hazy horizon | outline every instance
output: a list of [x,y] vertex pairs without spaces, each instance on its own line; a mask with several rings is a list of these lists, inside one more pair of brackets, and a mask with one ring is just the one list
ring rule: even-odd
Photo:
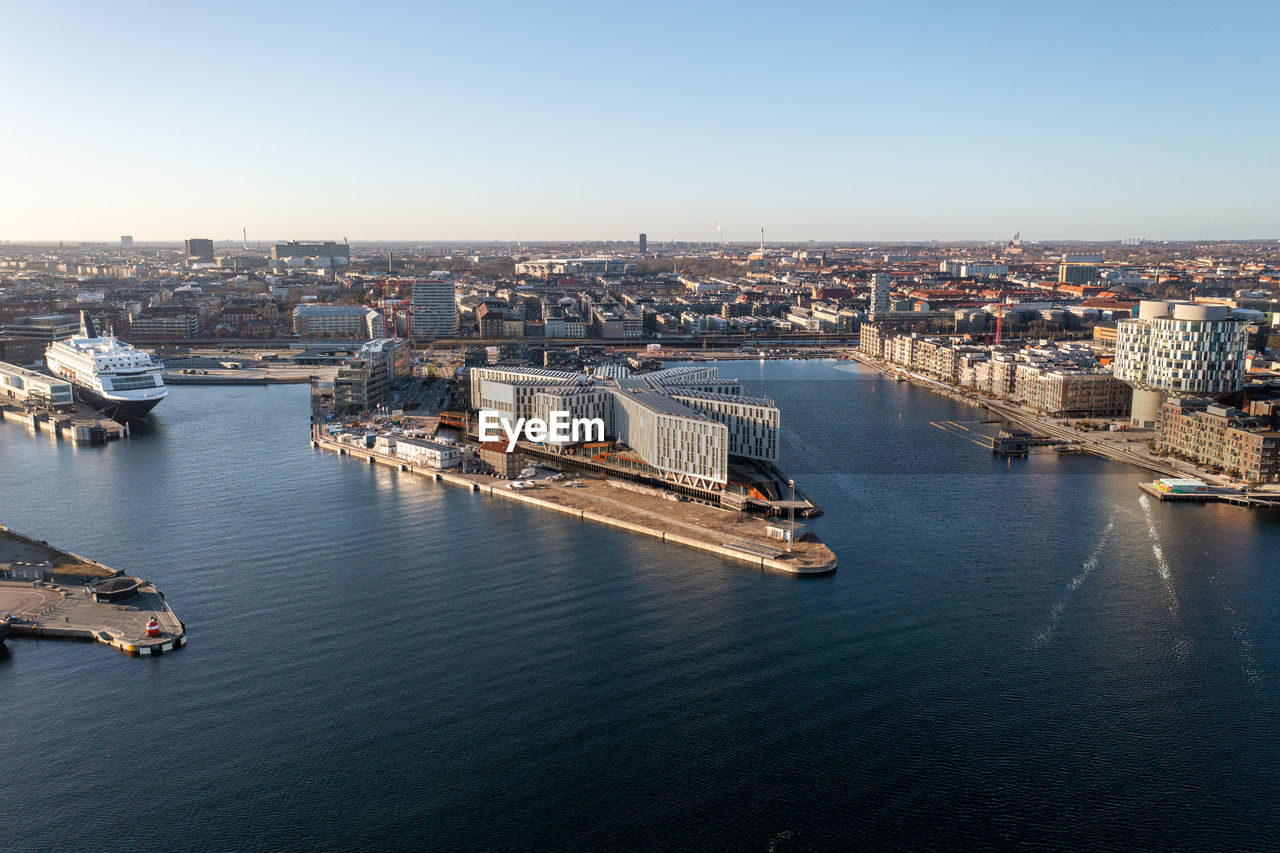
[[[630,237],[521,239],[503,238],[470,239],[357,237],[340,237],[324,234],[248,239],[249,248],[269,248],[272,244],[291,241],[345,241],[351,245],[452,245],[517,244],[529,246],[598,243],[635,243],[638,233]],[[107,238],[72,237],[49,239],[11,239],[0,237],[0,245],[57,246],[60,242],[71,248],[83,244],[120,249],[120,236],[133,237],[133,249],[142,246],[182,246],[188,238],[212,239],[217,247],[225,244],[242,245],[242,239],[235,237],[211,237],[206,233],[193,233],[181,238],[151,238],[135,235],[119,235]],[[813,244],[838,247],[948,245],[986,245],[1008,242],[1012,235],[1000,237],[957,239],[828,239],[824,240],[771,238],[766,235],[765,246]],[[1280,242],[1280,236],[1252,237],[1225,237],[1203,238],[1144,238],[1145,244],[1256,243]],[[662,248],[664,243],[683,243],[713,246],[719,243],[727,248],[746,248],[758,245],[759,240],[700,240],[660,239],[647,233],[649,248]],[[1023,237],[1023,246],[1065,244],[1100,245],[1121,245],[1121,238],[1101,239],[1051,237],[1034,239]]]
[[0,238],[11,242],[114,241],[120,236],[276,234],[288,238],[433,242],[531,242],[633,239],[643,230],[653,242],[713,242],[753,243],[765,226],[766,241],[875,242],[980,242],[1049,233],[1063,241],[1271,239],[1232,236],[1280,232],[1273,200],[1280,194],[1270,37],[1280,25],[1280,5],[1242,1],[1206,10],[1146,2],[1045,7],[1009,2],[872,6],[800,2],[783,11],[750,4],[603,6],[570,3],[432,7],[373,2],[357,9],[330,3],[223,4],[215,8],[11,3],[0,39],[0,64],[11,130],[0,139],[6,203],[0,210]]

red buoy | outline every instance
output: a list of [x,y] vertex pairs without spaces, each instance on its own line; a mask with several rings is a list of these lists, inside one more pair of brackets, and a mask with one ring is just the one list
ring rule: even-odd
[[145,629],[145,635],[148,637],[158,637],[159,633],[159,623],[154,617],[147,622]]

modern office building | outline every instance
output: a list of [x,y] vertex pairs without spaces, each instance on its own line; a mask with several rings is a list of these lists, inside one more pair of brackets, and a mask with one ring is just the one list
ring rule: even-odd
[[1007,264],[1003,264],[990,262],[984,263],[965,262],[960,269],[960,277],[965,278],[1003,276],[1008,274],[1009,269]]
[[3,330],[4,336],[13,338],[42,341],[46,343],[65,339],[78,333],[80,326],[79,314],[51,314],[37,316],[19,317],[5,324]]
[[612,258],[589,257],[577,258],[547,258],[520,262],[515,265],[514,271],[517,276],[525,276],[537,278],[566,275],[574,276],[583,275],[635,275],[639,269],[638,264],[631,260]]
[[120,238],[120,244],[122,249],[129,249],[133,247],[133,241],[134,239],[132,235],[122,235]]
[[408,340],[392,338],[379,338],[363,344],[357,353],[357,357],[382,362],[386,369],[389,382],[393,385],[412,377],[411,347]]
[[453,280],[440,278],[414,279],[411,285],[412,327],[410,332],[414,338],[421,339],[455,336],[458,331],[458,314]]
[[768,398],[755,398],[731,394],[719,394],[697,391],[684,391],[671,394],[673,399],[725,425],[729,442],[728,454],[777,462],[780,424],[780,412],[773,400]]
[[638,243],[639,253],[647,253],[647,234],[642,232],[639,235]]
[[289,242],[273,244],[271,257],[273,261],[281,261],[292,262],[291,265],[304,265],[309,262],[314,265],[331,266],[345,266],[350,264],[350,247],[345,243],[338,243],[331,241],[289,241]]
[[200,321],[198,312],[194,309],[166,308],[151,308],[130,317],[129,337],[136,339],[163,340],[176,340],[199,338]]
[[617,438],[667,479],[677,484],[705,489],[723,488],[728,482],[728,431],[725,425],[656,391],[619,391],[614,392],[614,421]]
[[212,239],[204,238],[190,238],[185,241],[187,262],[192,263],[211,263],[215,262],[214,251],[214,243]]
[[375,338],[375,332],[382,330],[382,315],[377,310],[360,305],[304,304],[295,307],[293,314],[294,332],[302,337],[318,337],[323,336],[364,339]]
[[1098,267],[1094,264],[1074,263],[1064,263],[1059,266],[1058,282],[1062,283],[1079,284],[1090,284],[1100,280]]
[[1116,353],[1113,368],[1116,377],[1134,389],[1131,419],[1133,427],[1156,428],[1162,404],[1170,397],[1219,397],[1243,387],[1245,364],[1244,359],[1247,325],[1244,320],[1232,318],[1228,306],[1154,300],[1140,302],[1138,318],[1120,320],[1117,324]]
[[354,413],[372,410],[386,400],[391,386],[386,363],[382,359],[356,357],[339,367],[333,383],[335,411],[341,413]]
[[774,463],[777,459],[780,415],[772,400],[744,397],[737,381],[718,378],[718,368],[689,366],[633,375],[624,368],[589,374],[527,367],[474,367],[470,369],[471,399],[473,409],[493,411],[513,424],[520,418],[536,417],[549,421],[552,411],[568,412],[571,418],[600,418],[610,439],[625,447],[629,458],[656,478],[703,493],[723,491],[728,483],[730,455]]
[[473,409],[494,411],[514,424],[520,418],[528,418],[535,415],[536,395],[540,392],[550,390],[557,386],[584,386],[590,383],[590,378],[585,374],[531,367],[504,368],[472,367],[469,372],[471,405]]

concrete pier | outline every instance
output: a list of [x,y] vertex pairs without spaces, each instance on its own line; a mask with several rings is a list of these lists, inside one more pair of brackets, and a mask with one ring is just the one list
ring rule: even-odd
[[[159,655],[186,645],[185,625],[176,616],[159,590],[152,584],[143,582],[136,594],[124,601],[110,602],[96,600],[91,587],[67,587],[45,582],[25,583],[14,581],[0,581],[0,610],[10,613],[9,637],[83,640],[102,643],[131,656]],[[154,636],[147,636],[146,626],[153,618],[158,625]]]
[[77,403],[71,409],[59,411],[40,410],[28,411],[0,406],[0,421],[25,425],[31,432],[48,434],[56,438],[70,440],[76,443],[103,443],[129,436],[129,426],[113,420],[83,404]]
[[[121,572],[0,526],[0,613],[9,613],[8,637],[17,638],[71,639],[103,643],[131,656],[159,655],[186,645],[186,625],[177,618],[161,591],[145,580],[133,585],[114,582],[128,590],[128,597],[111,601],[104,584],[121,576]],[[153,618],[157,624],[155,636],[147,636],[146,625]]]
[[511,490],[507,481],[485,476],[414,466],[371,449],[343,444],[313,430],[312,446],[372,463],[383,464],[400,470],[511,500],[690,547],[766,569],[797,575],[825,575],[837,569],[836,554],[814,537],[796,541],[790,553],[782,541],[766,538],[764,520],[694,503],[676,503],[621,489],[609,489],[603,480],[582,480],[576,488],[550,482],[533,489]]

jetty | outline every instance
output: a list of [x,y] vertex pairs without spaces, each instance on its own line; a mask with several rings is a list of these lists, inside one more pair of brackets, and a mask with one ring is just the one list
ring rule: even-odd
[[785,542],[775,537],[789,523],[775,518],[764,518],[687,501],[676,502],[673,495],[665,496],[599,475],[582,475],[571,480],[537,480],[532,487],[512,488],[510,481],[486,475],[415,465],[372,448],[338,442],[315,426],[311,435],[311,446],[372,464],[382,464],[402,471],[500,498],[511,500],[655,538],[663,542],[699,549],[764,569],[796,575],[826,575],[837,570],[836,554],[810,533],[796,539],[789,551]]
[[67,639],[101,643],[129,656],[163,655],[187,644],[185,623],[178,619],[162,592],[148,581],[131,577],[98,562],[55,547],[0,525],[0,618],[10,638]]
[[1280,508],[1280,495],[1249,493],[1226,487],[1214,486],[1195,478],[1163,478],[1150,482],[1139,483],[1139,488],[1148,495],[1162,502],[1189,503],[1225,503],[1253,508]]

